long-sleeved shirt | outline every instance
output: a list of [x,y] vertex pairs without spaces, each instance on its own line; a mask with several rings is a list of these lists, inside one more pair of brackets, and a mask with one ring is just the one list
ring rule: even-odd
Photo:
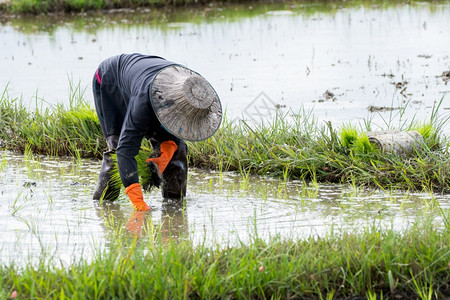
[[117,150],[117,162],[122,183],[126,187],[139,181],[137,165],[135,158],[140,149],[143,137],[160,141],[173,140],[178,144],[179,140],[163,128],[155,114],[149,99],[149,87],[158,72],[168,66],[176,64],[160,57],[137,54],[122,54],[105,60],[99,65],[98,74],[101,81],[100,90],[100,98],[97,107],[101,107],[101,121],[106,129],[105,137],[111,135],[119,135]]

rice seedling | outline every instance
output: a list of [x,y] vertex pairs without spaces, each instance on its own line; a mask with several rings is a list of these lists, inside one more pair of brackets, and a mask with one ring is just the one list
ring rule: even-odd
[[21,198],[22,194],[20,193],[19,193],[14,200],[10,206],[11,214],[13,216],[26,205],[26,202],[22,203],[19,202],[19,201]]

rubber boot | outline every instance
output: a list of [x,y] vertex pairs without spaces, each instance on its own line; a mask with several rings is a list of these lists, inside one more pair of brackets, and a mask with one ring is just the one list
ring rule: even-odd
[[183,199],[186,195],[186,187],[188,171],[187,160],[187,153],[188,149],[186,144],[184,141],[180,141],[178,148],[174,155],[162,174],[161,189],[163,198],[178,199]]
[[94,200],[100,200],[100,199],[113,201],[117,199],[120,194],[120,187],[111,184],[111,172],[114,166],[115,162],[112,156],[115,153],[118,141],[118,136],[108,136],[106,140],[108,148],[108,150],[103,153],[102,167],[98,178],[97,185],[94,192],[93,197]]
[[[158,171],[158,166],[157,168],[156,164],[149,162],[151,163],[147,163],[147,165],[149,173],[148,178],[144,179],[142,187],[144,191],[149,191],[154,187],[159,188],[161,184],[161,178]],[[160,142],[152,139],[153,140],[150,140],[152,147],[153,151],[150,155],[149,158],[153,158],[161,156],[160,155]]]
[[142,187],[144,191],[150,191],[154,187],[159,188],[161,184],[161,178],[158,173],[158,167],[153,163],[147,163],[148,171],[148,176],[147,180],[143,179],[143,183]]

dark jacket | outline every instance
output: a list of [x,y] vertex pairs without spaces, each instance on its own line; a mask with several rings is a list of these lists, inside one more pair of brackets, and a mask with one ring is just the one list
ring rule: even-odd
[[149,99],[149,87],[156,74],[166,67],[175,64],[160,57],[137,54],[122,54],[105,60],[99,65],[98,72],[100,83],[99,97],[96,97],[96,105],[104,136],[118,135],[119,139],[117,147],[117,159],[120,176],[124,186],[128,186],[139,181],[137,165],[135,158],[139,151],[143,137],[161,142],[168,140],[173,140],[178,144],[180,140],[168,132],[162,127],[155,114]]

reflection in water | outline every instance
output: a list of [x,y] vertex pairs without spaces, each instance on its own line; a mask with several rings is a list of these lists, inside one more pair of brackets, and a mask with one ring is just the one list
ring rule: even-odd
[[184,201],[179,201],[173,200],[167,199],[169,200],[163,200],[161,215],[161,238],[164,243],[169,240],[173,240],[177,241],[183,239],[188,239],[189,237],[188,223],[187,212]]
[[128,222],[127,220],[126,227],[127,231],[137,237],[140,237],[145,216],[150,215],[148,211],[133,211],[130,216]]
[[162,200],[158,189],[144,195],[152,210],[147,213],[140,213],[133,210],[124,194],[114,203],[100,203],[92,201],[92,192],[101,162],[97,161],[15,155],[8,152],[1,152],[0,195],[0,248],[2,252],[0,262],[14,261],[18,263],[40,260],[42,255],[56,263],[70,263],[82,257],[89,258],[113,245],[138,237],[140,242],[148,241],[165,243],[169,240],[189,240],[194,245],[212,246],[217,244],[225,246],[246,242],[256,236],[264,239],[276,236],[284,238],[301,239],[313,236],[324,236],[332,230],[339,232],[363,230],[368,226],[375,224],[401,230],[419,218],[432,215],[436,224],[440,226],[442,219],[437,209],[438,205],[445,211],[450,208],[450,195],[432,195],[424,193],[387,192],[336,185],[313,185],[298,181],[289,181],[191,169],[188,184],[188,193],[184,202]]
[[[113,243],[120,242],[123,237],[135,237],[139,238],[143,237],[161,239],[161,242],[165,243],[169,241],[177,241],[181,239],[189,239],[187,212],[184,201],[178,201],[170,199],[163,199],[161,207],[161,214],[159,220],[159,225],[154,224],[152,218],[152,210],[148,211],[130,211],[129,207],[123,209],[121,204],[114,202],[106,201],[102,203],[95,201],[95,208],[99,219],[103,221],[102,225],[105,231],[109,243]],[[161,235],[155,237],[154,234]],[[158,229],[155,231],[155,226]]]

